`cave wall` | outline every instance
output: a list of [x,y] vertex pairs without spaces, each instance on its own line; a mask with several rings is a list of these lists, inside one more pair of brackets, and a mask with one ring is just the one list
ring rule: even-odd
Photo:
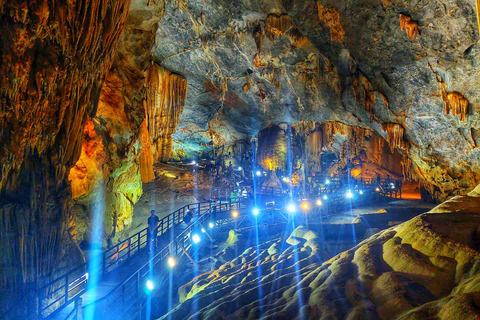
[[[342,99],[346,105],[347,111],[351,112],[380,133],[378,125],[401,125],[404,132],[406,154],[418,168],[417,173],[422,182],[435,198],[442,200],[451,195],[466,193],[479,183],[478,149],[476,139],[478,128],[478,33],[474,1],[456,2],[452,1],[413,3],[406,1],[372,1],[352,3],[345,1],[283,1],[284,7],[299,29],[315,46],[341,73]],[[364,108],[354,107],[353,103],[359,96]],[[359,77],[364,89],[355,91]],[[372,103],[371,95],[377,96]]]
[[[303,121],[290,125],[283,123],[279,125],[272,125],[261,131],[256,137],[257,142],[256,161],[264,170],[278,170],[286,172],[290,169],[294,171],[303,170],[302,175],[310,176],[319,173],[328,176],[333,176],[349,174],[356,178],[374,178],[378,175],[384,176],[388,175],[394,178],[400,178],[403,174],[403,167],[404,157],[387,141],[371,130],[359,127],[350,126],[340,122],[332,121],[322,122]],[[322,167],[322,153],[335,155],[336,160],[332,163],[328,169]],[[411,165],[407,171],[415,173],[415,168]]]
[[216,135],[216,140],[242,139],[241,135],[253,136],[271,124],[296,123],[303,120],[323,122],[332,120],[371,129],[389,142],[390,146],[412,161],[417,175],[437,199],[467,192],[480,182],[478,155],[478,73],[476,65],[478,60],[477,26],[474,1],[458,2],[453,1],[413,3],[402,1],[363,1],[352,4],[348,1],[260,1],[254,2],[238,1],[234,4],[220,0],[199,2],[183,1],[166,5],[166,17],[160,22],[153,54],[155,60],[165,68],[182,74],[189,82],[185,106],[173,138],[174,154],[185,157],[208,152],[213,140],[208,129],[213,119],[219,118],[224,126]]
[[[85,134],[81,157],[72,169],[69,176],[72,185],[74,204],[73,210],[75,219],[78,242],[84,241],[90,243],[92,232],[92,215],[98,199],[102,199],[104,211],[102,239],[114,238],[116,234],[131,225],[134,205],[142,195],[142,181],[147,182],[154,178],[152,153],[148,151],[150,139],[146,125],[146,89],[148,81],[147,69],[150,63],[149,51],[153,45],[156,27],[163,14],[163,2],[152,3],[141,0],[132,3],[126,23],[125,30],[120,40],[116,54],[101,90],[96,113],[91,123],[92,130]],[[85,142],[91,141],[87,134],[95,135],[95,144]]]
[[0,286],[17,287],[43,279],[66,265],[64,258],[68,256],[69,263],[81,262],[83,257],[66,229],[71,225],[70,204],[71,194],[67,178],[70,168],[75,164],[81,153],[82,137],[87,116],[94,114],[103,80],[112,63],[115,51],[127,18],[129,0],[94,2],[80,0],[66,3],[47,1],[24,2],[20,1],[0,2],[0,70],[1,78],[0,93],[2,104],[0,115],[0,162],[2,166],[0,181],[0,202],[2,256],[0,262]]

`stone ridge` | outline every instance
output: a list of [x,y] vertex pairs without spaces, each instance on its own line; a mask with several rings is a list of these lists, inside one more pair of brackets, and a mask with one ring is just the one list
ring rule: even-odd
[[356,246],[322,263],[321,256],[322,244],[314,231],[298,227],[286,241],[290,245],[283,250],[281,241],[268,242],[257,248],[249,248],[239,256],[215,270],[199,276],[179,290],[182,302],[162,318],[187,319],[347,319],[420,319],[427,314],[431,318],[447,319],[461,315],[461,319],[473,319],[480,311],[477,303],[480,298],[479,284],[480,280],[478,261],[480,257],[478,229],[480,224],[480,217],[472,210],[459,208],[472,208],[480,206],[480,198],[479,194],[452,199],[426,213],[395,227],[377,233]]

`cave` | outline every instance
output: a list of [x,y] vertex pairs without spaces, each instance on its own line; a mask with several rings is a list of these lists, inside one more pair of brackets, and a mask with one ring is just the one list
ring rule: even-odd
[[0,319],[400,319],[479,319],[480,309],[480,92],[476,90],[480,26],[479,1],[426,1],[234,0],[124,0],[24,1],[0,1],[0,165]]

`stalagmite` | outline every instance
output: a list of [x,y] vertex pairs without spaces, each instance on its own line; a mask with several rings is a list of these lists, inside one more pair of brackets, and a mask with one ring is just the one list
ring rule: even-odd
[[175,74],[153,62],[147,71],[147,107],[148,129],[153,147],[153,153],[157,159],[163,162],[168,161],[171,155],[172,149],[172,134],[175,133],[177,125],[185,103],[187,87],[187,83],[186,79],[179,75]]
[[400,25],[401,31],[406,30],[407,36],[409,38],[413,36],[415,40],[416,39],[418,34],[418,23],[414,21],[412,21],[410,17],[402,14],[400,14]]
[[385,123],[383,124],[382,125],[382,129],[387,132],[387,140],[391,149],[392,153],[394,152],[395,148],[403,148],[404,146],[404,141],[403,137],[404,133],[404,129],[402,125],[394,123]]

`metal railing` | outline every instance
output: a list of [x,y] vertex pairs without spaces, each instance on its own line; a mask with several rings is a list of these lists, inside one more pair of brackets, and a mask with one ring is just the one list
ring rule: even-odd
[[[96,275],[87,274],[88,267],[88,263],[85,263],[80,266],[64,274],[37,290],[38,306],[38,319],[50,318],[58,314],[61,309],[74,302],[76,298],[85,293],[89,276],[91,277]],[[97,270],[103,276],[116,269],[127,261],[131,257],[147,246],[148,239],[148,228],[145,228],[128,238],[111,247],[108,248],[101,253],[101,259]],[[195,211],[199,213],[205,212],[212,207],[212,202],[199,202],[201,203],[188,204],[173,212],[165,217],[160,219],[158,230],[158,237],[167,232],[176,224],[181,223],[188,210]]]
[[152,276],[151,272],[157,265],[162,264],[166,265],[167,259],[171,257],[177,258],[187,253],[191,243],[190,234],[195,230],[203,228],[207,229],[207,223],[214,221],[216,213],[229,210],[245,208],[245,203],[227,201],[225,202],[212,203],[210,207],[197,218],[193,223],[189,225],[176,236],[175,239],[167,244],[156,253],[151,259],[138,269],[127,279],[118,285],[111,291],[102,298],[84,307],[83,309],[94,308],[95,316],[105,320],[112,319],[138,319],[144,308],[142,303],[136,303],[143,296],[142,289],[147,279]]

